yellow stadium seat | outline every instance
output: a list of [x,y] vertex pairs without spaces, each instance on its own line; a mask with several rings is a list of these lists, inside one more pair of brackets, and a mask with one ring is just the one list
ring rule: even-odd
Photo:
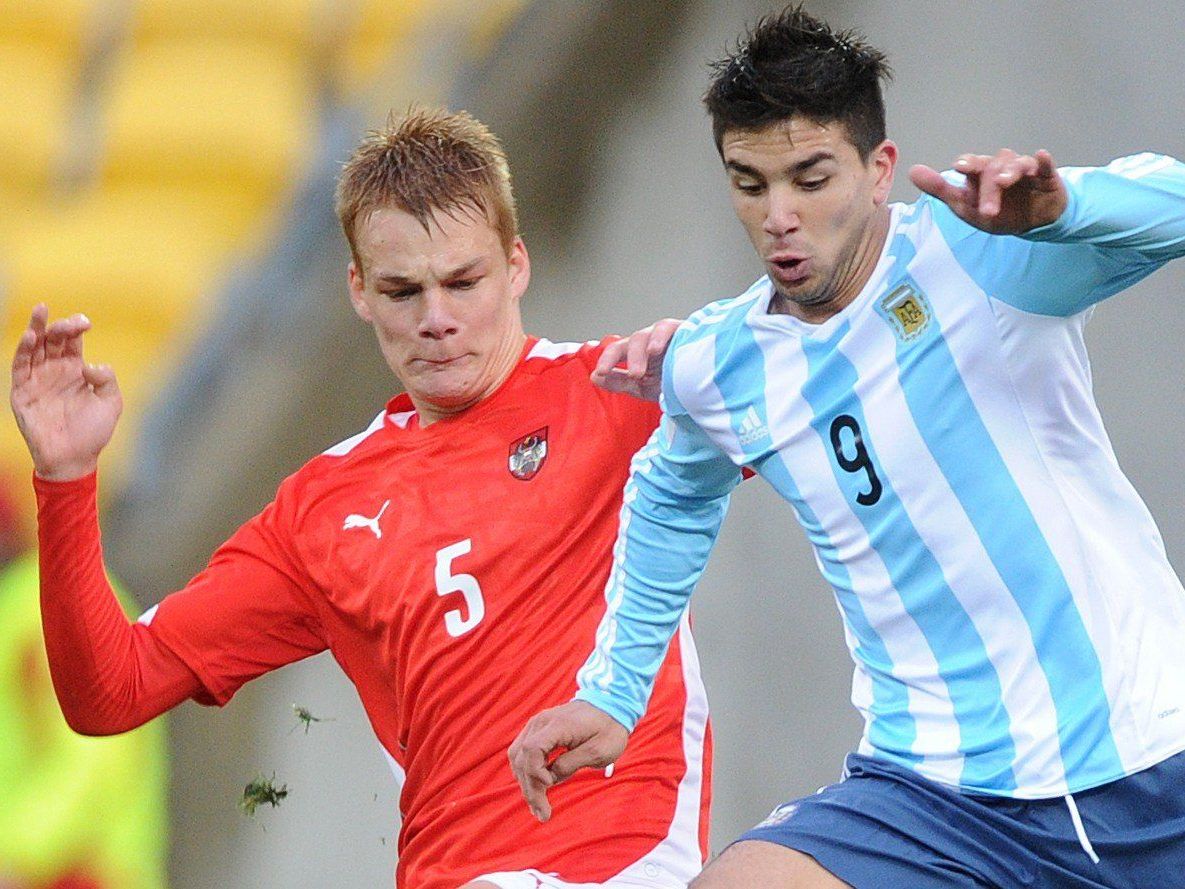
[[350,23],[344,28],[336,60],[338,86],[345,95],[354,96],[371,87],[378,76],[384,72],[395,54],[411,48],[416,32],[433,16],[440,4],[431,0],[358,0]]
[[99,19],[112,5],[111,0],[0,0],[0,40],[10,40],[55,47],[63,53],[76,55],[99,24]]
[[3,267],[5,257],[13,236],[30,223],[41,208],[43,195],[0,181],[0,267]]
[[[448,60],[455,67],[483,56],[490,51],[514,17],[526,5],[526,0],[485,0],[481,4],[467,0],[358,0],[357,11],[351,24],[344,29],[338,52],[336,81],[345,96],[356,97],[393,76],[402,83],[409,75],[414,83],[428,52],[439,50],[434,44],[435,32],[450,32],[463,40],[461,57]],[[430,67],[436,79],[424,85],[435,88],[446,94],[452,73],[445,73],[442,81],[439,65],[434,63]],[[417,94],[423,88],[416,83]]]
[[332,30],[333,16],[340,15],[341,4],[335,0],[210,0],[134,0],[131,16],[133,39],[140,43],[163,39],[206,37],[253,39],[272,44],[283,44],[302,50],[308,50],[320,44]]
[[79,69],[77,59],[67,54],[56,53],[43,46],[3,40],[0,44],[0,183],[13,190],[35,193],[44,191],[56,170],[56,165],[60,158],[72,106]]
[[219,184],[256,196],[263,204],[288,186],[314,148],[317,94],[307,61],[257,41],[228,40],[160,41],[130,51],[114,71],[106,112],[107,138],[100,174],[105,183],[155,181]]
[[40,216],[37,221],[14,234],[6,258],[7,320],[4,327],[9,338],[25,324],[30,308],[38,302],[46,302],[55,316],[84,310],[97,324],[134,325],[160,339],[179,329],[193,329],[204,315],[205,297],[215,286],[219,260],[225,256],[226,244],[190,225],[183,214],[157,216],[149,203],[141,207],[105,202],[101,196]]

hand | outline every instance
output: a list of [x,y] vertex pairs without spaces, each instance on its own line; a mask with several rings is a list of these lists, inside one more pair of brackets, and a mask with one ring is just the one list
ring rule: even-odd
[[967,154],[958,157],[954,169],[967,177],[963,186],[953,185],[930,167],[918,165],[910,169],[910,180],[922,191],[942,201],[960,218],[974,227],[993,234],[1017,235],[1056,221],[1068,205],[1068,194],[1049,152],[1041,149],[1034,155],[1019,155],[1009,149],[1002,149],[995,156]]
[[608,391],[628,394],[644,400],[658,401],[661,390],[661,375],[663,360],[670,341],[682,321],[675,319],[664,319],[625,338],[609,344],[603,352],[591,376],[593,383]]
[[20,338],[12,365],[11,405],[19,427],[31,453],[37,475],[50,480],[65,480],[83,477],[96,469],[99,454],[110,440],[122,408],[122,399],[113,371],[108,367],[84,363],[82,352],[82,336],[92,325],[84,315],[76,315],[47,325],[48,309],[42,303],[33,310],[29,325]]
[[[532,814],[543,823],[551,817],[551,807],[546,795],[549,788],[563,781],[583,767],[604,768],[620,757],[626,746],[628,735],[626,728],[603,711],[584,701],[572,701],[564,705],[546,710],[531,718],[510,747],[508,753],[512,769]],[[567,749],[549,764],[548,757],[559,746]]]

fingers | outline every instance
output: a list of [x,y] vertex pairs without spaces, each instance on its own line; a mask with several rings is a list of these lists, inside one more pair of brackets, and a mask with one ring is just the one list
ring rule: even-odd
[[1000,212],[1003,193],[1023,179],[1036,176],[1039,165],[1034,157],[1026,155],[1022,156],[1009,149],[1003,149],[984,163],[979,175],[980,192],[978,206],[979,213],[986,217],[994,217]]
[[646,349],[647,361],[647,373],[654,374],[661,374],[661,369],[664,357],[672,339],[682,323],[681,319],[666,318],[657,322],[651,327]]
[[919,190],[936,198],[949,205],[960,199],[962,191],[959,187],[949,182],[937,171],[927,165],[915,165],[910,169],[909,174],[910,179]]
[[589,741],[563,753],[552,762],[549,768],[555,784],[561,783],[583,768],[604,768],[616,759],[616,755],[598,738]]
[[639,395],[638,382],[630,376],[624,367],[613,367],[605,374],[599,377],[594,374],[592,378],[594,384],[609,392],[632,395]]
[[918,188],[944,202],[963,220],[983,230],[995,233],[1018,233],[1052,220],[1064,201],[1059,196],[1063,189],[1050,153],[1044,149],[1027,156],[1006,148],[992,155],[967,153],[959,156],[954,163],[955,172],[962,173],[965,181],[957,186],[947,182],[934,169],[919,165],[911,169],[910,178]]
[[663,360],[667,349],[682,320],[667,318],[636,332],[626,338],[609,344],[604,350],[591,376],[593,383],[608,391],[627,394],[652,401],[658,400]]
[[1035,154],[1035,158],[1037,166],[1036,177],[1042,180],[1052,181],[1056,182],[1058,176],[1055,163],[1050,152],[1044,149],[1040,149]]
[[12,383],[14,388],[27,381],[31,373],[33,355],[37,344],[37,334],[31,329],[27,328],[22,334],[18,342],[14,355],[12,366]]
[[82,335],[91,328],[91,322],[85,315],[79,314],[48,324],[48,307],[42,303],[34,307],[27,327],[19,339],[14,356],[12,369],[14,382],[27,379],[32,370],[46,361],[63,357],[82,358]]
[[606,388],[610,388],[607,384],[608,380],[614,375],[614,371],[626,358],[629,346],[629,340],[619,339],[611,342],[604,348],[591,376],[592,381],[597,385]]
[[626,372],[629,377],[636,380],[644,376],[648,370],[650,355],[649,346],[652,327],[648,327],[631,335],[628,339],[628,344],[626,364]]
[[32,331],[35,337],[30,358],[31,367],[35,367],[45,361],[45,333],[48,316],[48,306],[42,303],[34,307],[31,317],[28,330]]
[[85,315],[77,314],[65,319],[53,322],[45,329],[45,358],[49,360],[65,357],[82,358],[82,335],[91,328],[91,323]]
[[[585,767],[603,767],[615,761],[625,750],[628,734],[627,728],[606,713],[583,701],[574,701],[538,714],[529,721],[509,749],[510,762],[524,797],[533,814],[541,821],[547,821],[551,814],[551,807],[547,797],[548,790]],[[549,756],[558,751],[560,755],[549,763]]]
[[84,380],[100,398],[109,399],[120,398],[120,392],[114,370],[108,365],[82,364],[82,375]]
[[39,303],[34,308],[32,312],[29,327],[40,336],[44,334],[48,318],[48,306],[43,303]]
[[555,744],[540,738],[540,724],[546,714],[541,714],[531,719],[512,744],[508,752],[510,763],[524,798],[532,814],[541,822],[546,822],[551,817],[551,808],[547,796],[547,791],[556,781],[547,766],[546,755]]
[[625,338],[613,341],[604,349],[591,377],[595,383],[606,388],[622,385],[622,377],[635,380],[640,378],[646,373],[650,356],[650,341],[654,325],[633,333]]

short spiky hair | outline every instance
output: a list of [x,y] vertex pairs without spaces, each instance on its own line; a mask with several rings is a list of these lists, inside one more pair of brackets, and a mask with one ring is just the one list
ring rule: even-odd
[[801,5],[787,7],[783,12],[764,17],[738,44],[736,50],[712,65],[712,81],[703,99],[712,120],[714,138],[719,151],[725,132],[731,129],[753,130],[800,115],[821,124],[841,122],[864,161],[885,137],[884,107],[880,87],[891,75],[885,55],[852,31],[834,32],[829,25],[806,12]]
[[335,208],[355,262],[361,270],[355,237],[358,224],[376,210],[394,208],[410,213],[428,230],[433,212],[477,214],[490,220],[509,254],[519,230],[509,168],[503,148],[492,132],[468,113],[414,107],[402,116],[391,115],[384,128],[370,132],[345,164],[337,185]]

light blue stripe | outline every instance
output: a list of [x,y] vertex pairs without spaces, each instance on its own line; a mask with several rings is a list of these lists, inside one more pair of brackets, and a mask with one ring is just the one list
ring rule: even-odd
[[754,468],[786,499],[797,508],[800,521],[820,556],[824,577],[832,586],[848,627],[857,641],[854,653],[871,679],[873,700],[869,710],[868,740],[879,756],[911,767],[924,759],[912,749],[918,734],[916,722],[909,708],[907,687],[892,674],[893,663],[883,640],[871,624],[858,597],[852,591],[851,578],[820,522],[800,494],[780,454],[774,453]]
[[1158,266],[1135,254],[1117,249],[1101,250],[1085,243],[1044,244],[1011,236],[990,235],[971,227],[961,220],[942,202],[927,197],[935,223],[960,266],[985,293],[1023,311],[1053,316],[1069,317],[1147,277]]
[[[960,752],[965,756],[961,784],[1006,792],[1017,788],[1013,767],[1015,748],[1003,703],[1000,680],[971,619],[947,583],[939,563],[926,546],[902,504],[880,462],[861,403],[855,393],[858,372],[837,346],[850,327],[845,321],[829,341],[802,340],[810,371],[802,393],[814,412],[812,424],[827,451],[836,480],[866,532],[871,545],[880,556],[903,605],[921,631],[937,663],[939,675],[946,684],[960,733]],[[866,448],[884,489],[877,503],[862,507],[855,498],[869,487],[866,472],[846,472],[839,464],[830,441],[830,423],[843,413],[859,422]]]
[[[838,557],[837,551],[812,510],[801,495],[779,452],[773,452],[758,458],[753,467],[797,510],[799,519],[820,557],[825,578],[833,587],[848,626],[857,640],[855,652],[871,678],[873,698],[868,729],[868,742],[888,758],[908,766],[918,764],[923,758],[912,752],[918,729],[910,711],[907,688],[892,675],[893,662],[882,639],[872,626],[857,596],[853,593],[850,575]],[[732,350],[717,350],[716,381],[726,405],[730,405],[730,418],[736,435],[750,404],[767,427],[766,383],[763,354],[747,324],[736,327]],[[754,456],[769,450],[770,440],[766,439],[745,450]]]
[[[724,322],[719,316],[739,312],[742,316],[748,311],[753,301],[760,296],[761,291],[768,283],[768,278],[764,277],[755,282],[741,295],[714,302],[693,313],[685,322],[679,334],[679,344],[683,345],[716,333]],[[742,323],[740,319],[736,319],[738,324]]]
[[[1039,664],[1048,679],[1056,712],[1060,746],[1066,772],[1077,785],[1088,785],[1122,773],[1123,768],[1110,727],[1110,711],[1098,657],[1075,604],[1070,587],[1023,496],[981,418],[960,375],[948,343],[938,331],[912,343],[898,342],[897,360],[905,398],[921,436],[976,531],[983,546],[1017,604],[1031,630]],[[900,270],[913,258],[912,243],[894,246]],[[917,282],[900,272],[895,276],[924,294]]]

